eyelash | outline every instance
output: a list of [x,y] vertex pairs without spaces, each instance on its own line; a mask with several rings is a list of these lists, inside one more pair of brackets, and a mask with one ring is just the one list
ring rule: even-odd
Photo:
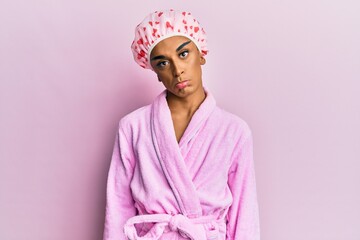
[[161,68],[165,66],[166,65],[161,65],[164,63],[166,63],[166,61],[162,61],[158,63],[155,65],[159,68]]
[[[179,54],[180,58],[181,56],[184,57],[186,57],[189,53],[189,51],[187,50],[184,51]],[[185,52],[186,53],[188,53],[184,56],[182,56]]]
[[[187,50],[185,50],[179,54],[179,57],[183,59],[187,57],[189,53],[189,51]],[[168,62],[166,61],[162,61],[158,63],[155,65],[159,68],[162,68],[166,66],[164,64]],[[184,57],[185,52],[186,54]]]

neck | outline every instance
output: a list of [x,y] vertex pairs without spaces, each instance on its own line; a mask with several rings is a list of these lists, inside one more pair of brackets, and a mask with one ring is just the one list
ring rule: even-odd
[[205,99],[206,98],[206,94],[202,86],[201,90],[194,93],[186,97],[179,97],[173,94],[168,91],[167,94],[167,100],[171,113],[182,113],[187,115],[191,117]]

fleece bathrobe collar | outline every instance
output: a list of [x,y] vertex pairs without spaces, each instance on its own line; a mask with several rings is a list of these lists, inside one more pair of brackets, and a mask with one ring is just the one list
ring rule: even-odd
[[182,214],[190,218],[200,217],[203,214],[197,192],[190,176],[188,169],[184,160],[184,152],[182,153],[181,149],[191,142],[192,139],[198,132],[215,109],[216,105],[215,99],[209,91],[205,88],[206,98],[194,114],[183,135],[179,143],[177,142],[174,129],[170,110],[166,100],[166,90],[156,97],[152,105],[151,118],[151,129],[152,139],[156,153],[161,165],[162,169],[178,203]]

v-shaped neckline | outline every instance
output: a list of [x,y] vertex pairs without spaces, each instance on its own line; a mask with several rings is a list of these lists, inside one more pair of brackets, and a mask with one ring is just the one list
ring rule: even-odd
[[171,113],[166,100],[166,91],[164,91],[156,98],[152,106],[151,119],[151,129],[153,144],[165,176],[167,179],[177,201],[180,209],[183,214],[190,217],[197,217],[202,215],[202,211],[197,193],[188,169],[185,163],[184,155],[182,155],[181,148],[185,146],[187,142],[193,138],[204,123],[204,120],[209,117],[209,116],[215,108],[215,101],[209,92],[206,98],[192,117],[179,142],[177,142],[176,136],[171,115]]

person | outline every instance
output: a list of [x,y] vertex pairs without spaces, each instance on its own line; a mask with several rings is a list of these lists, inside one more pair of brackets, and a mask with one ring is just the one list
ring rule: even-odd
[[258,205],[254,166],[252,133],[247,123],[239,117],[216,106],[215,98],[208,89],[202,85],[202,67],[206,62],[205,57],[208,52],[205,31],[191,13],[184,11],[167,10],[152,12],[136,28],[132,49],[135,61],[142,67],[153,70],[166,89],[157,96],[151,104],[131,112],[120,120],[108,175],[106,211],[104,233],[104,240],[141,239],[192,239],[196,240],[217,239],[260,240]]

